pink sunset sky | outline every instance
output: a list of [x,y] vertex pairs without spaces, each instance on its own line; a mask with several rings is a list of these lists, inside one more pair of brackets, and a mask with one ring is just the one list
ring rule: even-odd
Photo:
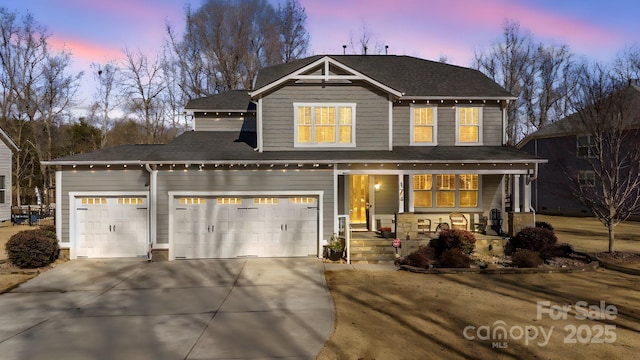
[[[640,3],[636,0],[392,0],[300,0],[308,15],[307,28],[311,36],[310,54],[342,54],[342,44],[348,44],[352,36],[356,41],[364,26],[371,35],[371,44],[389,45],[389,54],[401,54],[436,60],[444,55],[451,64],[469,66],[475,50],[486,49],[501,38],[501,29],[505,18],[519,22],[522,28],[531,31],[537,39],[546,43],[568,44],[573,52],[592,60],[607,62],[626,46],[639,45],[640,24],[636,17],[640,12]],[[166,21],[179,31],[183,29],[184,7],[187,3],[196,9],[204,0],[4,0],[1,5],[20,14],[32,13],[38,23],[47,27],[52,45],[57,49],[65,48],[73,53],[73,71],[85,71],[84,82],[91,82],[90,64],[122,59],[122,50],[126,48],[152,54],[160,51],[165,35]],[[276,6],[279,0],[268,0]]]

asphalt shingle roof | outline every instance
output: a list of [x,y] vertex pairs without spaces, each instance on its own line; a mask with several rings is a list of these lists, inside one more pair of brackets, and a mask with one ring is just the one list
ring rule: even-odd
[[51,163],[66,162],[90,163],[94,161],[120,161],[160,163],[165,162],[234,162],[289,161],[360,162],[381,161],[400,162],[411,161],[422,162],[469,162],[480,161],[485,162],[534,161],[540,158],[510,147],[496,146],[480,146],[464,147],[446,146],[424,147],[395,147],[393,151],[324,151],[320,150],[298,151],[270,151],[261,153],[254,150],[255,137],[239,138],[238,132],[200,132],[195,131],[184,133],[166,145],[126,145],[97,151],[92,153],[69,156],[52,161]]
[[251,102],[248,92],[244,90],[235,90],[196,99],[189,100],[185,106],[185,110],[209,110],[234,111],[240,112],[255,111],[255,104]]
[[[510,98],[514,96],[479,71],[468,68],[407,56],[385,55],[326,55],[333,59],[385,85],[404,93],[404,96],[457,97]],[[256,82],[256,90],[274,82],[324,57],[324,55],[318,55],[289,63],[267,67],[259,72]]]

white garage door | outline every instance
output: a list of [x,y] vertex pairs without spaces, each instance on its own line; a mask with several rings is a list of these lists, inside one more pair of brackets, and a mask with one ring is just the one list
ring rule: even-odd
[[316,197],[253,197],[249,198],[231,197],[175,197],[174,202],[174,224],[173,249],[175,258],[228,258],[248,256],[271,257],[288,257],[316,255],[317,251],[318,225],[318,206]]
[[76,223],[76,256],[94,258],[147,256],[148,213],[146,197],[77,197],[75,201]]

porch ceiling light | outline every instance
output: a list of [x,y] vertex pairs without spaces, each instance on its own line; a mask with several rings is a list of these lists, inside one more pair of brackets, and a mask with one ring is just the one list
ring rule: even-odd
[[109,167],[112,165],[108,164],[106,166],[107,168],[111,168]]

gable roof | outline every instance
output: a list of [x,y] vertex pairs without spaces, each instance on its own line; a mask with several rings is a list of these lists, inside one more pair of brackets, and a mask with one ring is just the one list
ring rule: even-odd
[[217,94],[212,95],[205,97],[189,100],[185,106],[185,110],[196,111],[209,111],[213,109],[224,112],[255,112],[256,108],[249,95],[248,91],[244,90],[233,90]]
[[[541,139],[559,137],[582,134],[589,132],[581,117],[578,113],[574,113],[553,123],[546,125],[538,130],[526,136],[515,147],[521,148],[531,141],[537,139]],[[629,129],[640,129],[640,86],[631,84],[622,90],[624,96],[628,96],[631,103],[631,113],[636,115],[628,118],[629,122]]]
[[473,99],[514,99],[513,95],[504,89],[479,71],[473,69],[407,56],[385,55],[318,55],[292,62],[268,67],[261,70],[256,80],[255,89],[251,94],[253,96],[260,93],[266,88],[285,82],[295,75],[300,75],[299,70],[322,60],[340,64],[348,70],[355,71],[365,76],[371,81],[377,82],[398,92],[402,98]]
[[5,143],[5,145],[14,151],[20,151],[19,147],[17,145],[9,135],[1,128],[0,129],[0,140]]

